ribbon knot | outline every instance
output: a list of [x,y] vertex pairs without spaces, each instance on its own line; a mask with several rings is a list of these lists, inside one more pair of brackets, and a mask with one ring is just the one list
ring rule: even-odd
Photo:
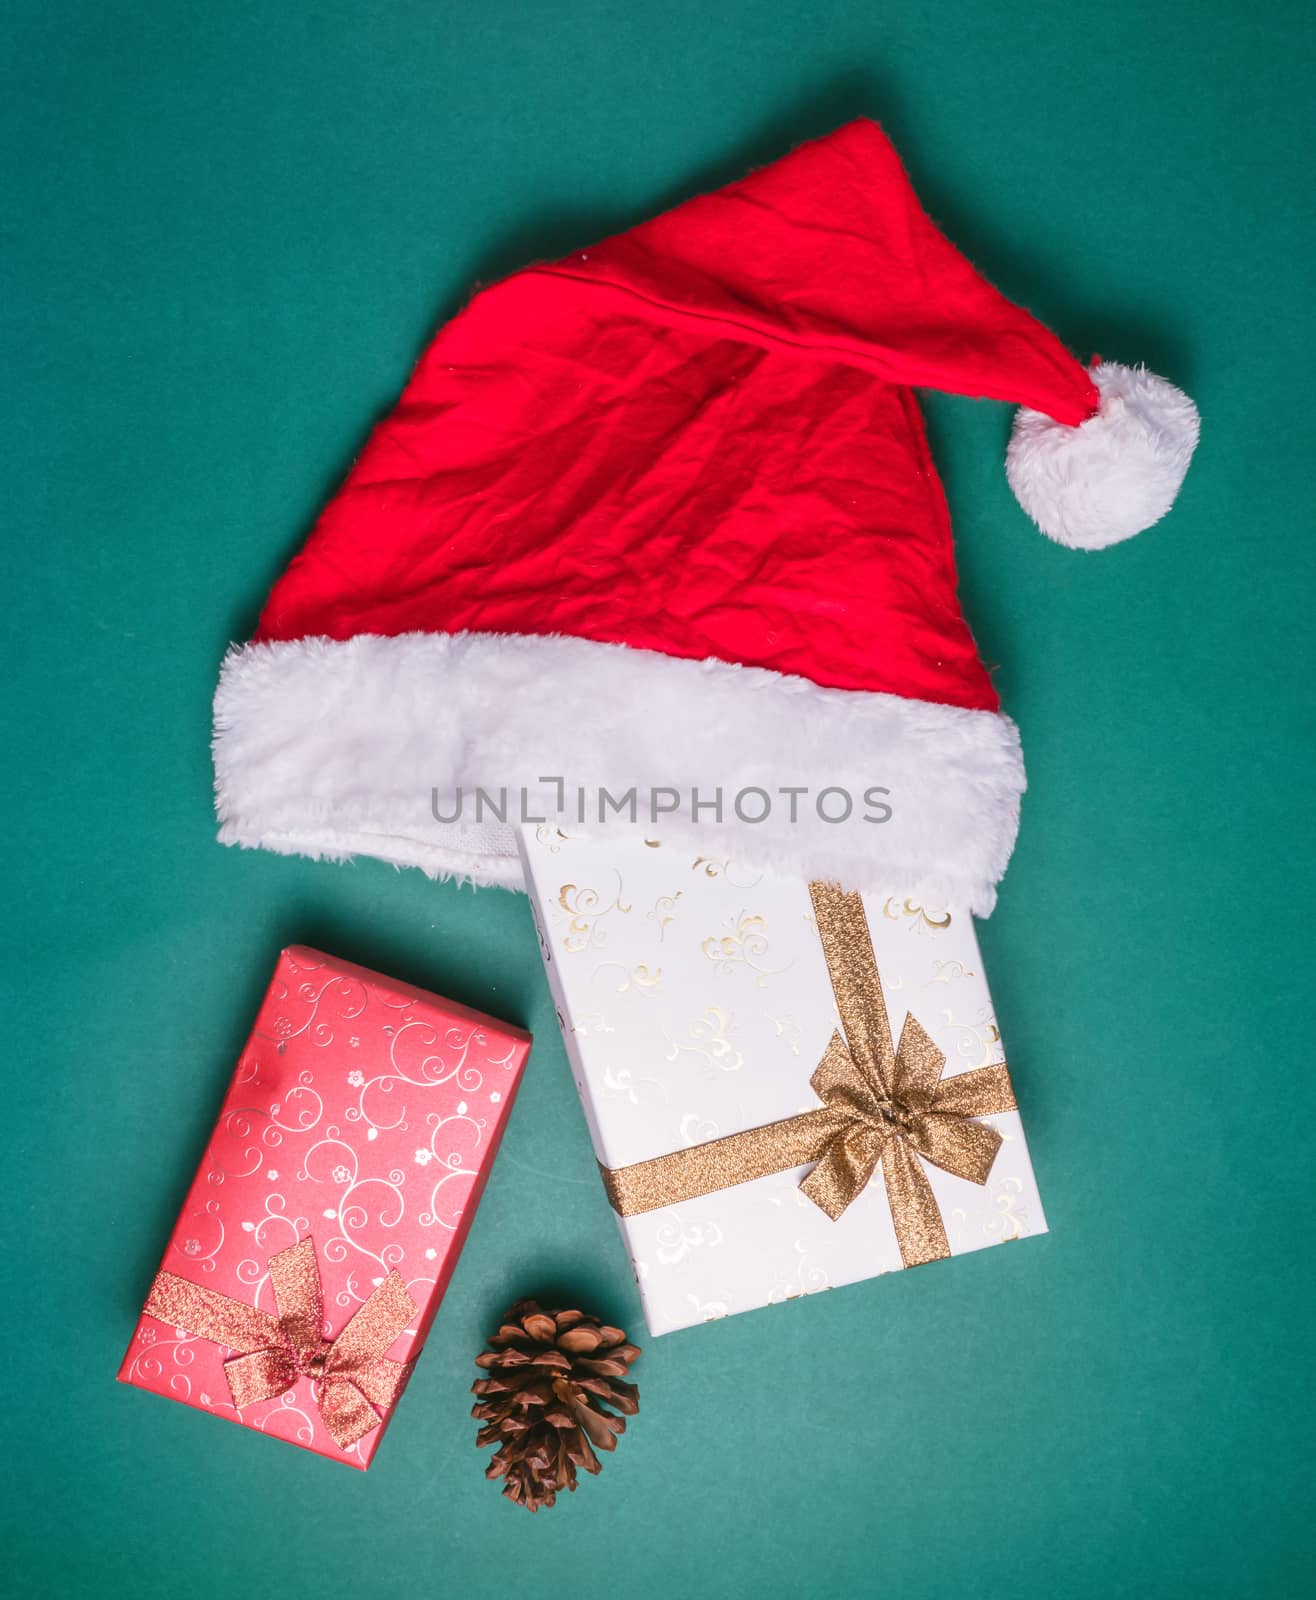
[[276,1316],[165,1271],[157,1275],[145,1308],[150,1315],[192,1334],[237,1351],[223,1366],[236,1409],[285,1393],[303,1376],[312,1380],[318,1408],[334,1440],[345,1450],[380,1423],[379,1409],[392,1405],[405,1385],[413,1364],[388,1360],[385,1352],[418,1312],[400,1274],[391,1271],[333,1340],[324,1334],[322,1289],[313,1241],[309,1236],[267,1261],[278,1311]]
[[833,1034],[809,1082],[822,1104],[817,1110],[620,1169],[601,1169],[609,1199],[621,1216],[638,1214],[814,1161],[800,1189],[835,1221],[868,1185],[880,1164],[903,1265],[910,1266],[951,1254],[942,1219],[922,1162],[978,1185],[986,1183],[1003,1138],[976,1118],[1016,1108],[1008,1071],[1004,1062],[942,1079],[947,1060],[915,1017],[907,1013],[895,1047],[861,896],[816,882],[809,888],[842,1028]]
[[322,1343],[319,1349],[299,1360],[302,1373],[316,1381],[323,1376],[327,1362],[330,1346],[326,1343]]

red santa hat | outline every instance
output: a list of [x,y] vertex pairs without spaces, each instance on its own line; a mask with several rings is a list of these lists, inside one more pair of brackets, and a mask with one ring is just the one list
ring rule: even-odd
[[[880,128],[861,120],[625,234],[486,288],[438,336],[267,602],[254,641],[229,653],[216,698],[217,802],[223,841],[337,859],[361,853],[487,884],[520,885],[513,816],[499,821],[496,792],[527,788],[528,813],[577,794],[678,791],[683,801],[660,827],[797,873],[989,911],[1013,846],[1024,779],[1019,746],[960,609],[947,510],[912,389],[925,387],[1019,404],[1006,473],[1026,511],[1049,537],[1088,550],[1131,536],[1169,510],[1197,440],[1198,415],[1185,394],[1138,367],[1079,363],[1043,325],[995,291],[931,224]],[[814,804],[822,786],[860,799],[881,787],[889,819],[837,827]],[[773,797],[762,821],[732,812],[732,796],[749,786]],[[468,801],[479,786],[495,801],[476,822]]]

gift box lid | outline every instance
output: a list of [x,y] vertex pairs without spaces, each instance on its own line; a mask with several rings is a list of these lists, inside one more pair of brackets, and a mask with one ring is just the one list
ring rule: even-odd
[[644,835],[526,827],[520,837],[545,966],[607,1193],[631,1259],[651,1336],[1047,1230],[973,926],[966,911],[894,895],[862,895],[778,874]]
[[119,1378],[361,1468],[368,1466],[450,1280],[501,1139],[531,1042],[529,1033],[446,999],[304,946],[282,950],[119,1372]]

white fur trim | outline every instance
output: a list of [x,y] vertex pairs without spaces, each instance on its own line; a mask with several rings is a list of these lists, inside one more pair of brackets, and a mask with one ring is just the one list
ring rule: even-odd
[[1077,427],[1065,426],[1036,411],[1021,407],[1017,412],[1006,459],[1006,476],[1019,502],[1044,534],[1069,547],[1097,550],[1130,537],[1158,522],[1171,507],[1186,473],[1199,436],[1200,418],[1187,394],[1144,368],[1103,361],[1090,372],[1101,394],[1099,412]]
[[[989,914],[1015,839],[1023,774],[1017,731],[1006,717],[873,693],[842,692],[771,672],[556,636],[416,634],[247,645],[229,652],[214,701],[216,790],[222,842],[339,859],[359,852],[442,876],[519,888],[524,880],[515,837],[520,786],[529,789],[529,812],[571,829],[577,818],[553,814],[558,790],[539,779],[564,777],[569,812],[577,785],[619,793],[638,785],[644,832],[767,867]],[[784,798],[761,824],[736,821],[731,798],[751,784],[776,792],[784,785],[845,787],[856,801],[851,821],[824,823],[809,798],[792,825]],[[725,821],[668,817],[653,825],[642,803],[652,785],[709,795],[722,786]],[[431,804],[437,788],[444,814],[457,784],[465,787],[468,819],[474,786],[512,791],[508,821],[437,822]],[[890,821],[863,822],[863,795],[875,785],[889,789]]]

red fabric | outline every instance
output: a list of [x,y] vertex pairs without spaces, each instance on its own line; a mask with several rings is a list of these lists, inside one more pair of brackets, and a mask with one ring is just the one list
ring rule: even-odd
[[554,265],[532,268],[484,291],[435,339],[404,393],[268,601],[258,639],[464,631],[567,635],[700,659],[712,657],[803,676],[821,684],[994,711],[999,703],[959,607],[948,519],[911,385],[1019,402],[1075,425],[1096,409],[1096,391],[1085,370],[1041,324],[990,287],[925,217],[892,148],[875,124],[857,121],[718,192]]

